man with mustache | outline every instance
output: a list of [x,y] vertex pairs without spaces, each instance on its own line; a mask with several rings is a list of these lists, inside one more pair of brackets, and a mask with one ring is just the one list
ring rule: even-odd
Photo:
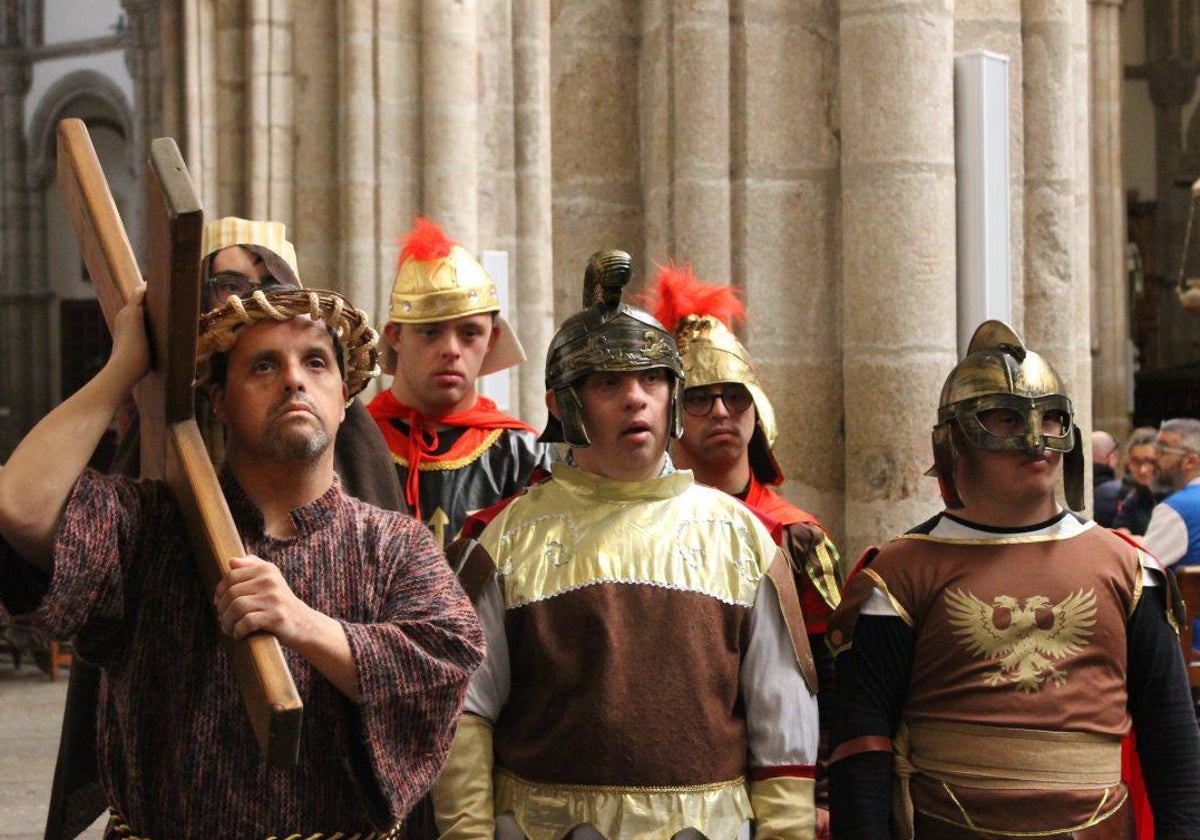
[[607,250],[591,257],[584,277],[584,310],[566,320],[552,341],[546,364],[547,403],[551,416],[543,438],[567,444],[566,461],[554,465],[551,479],[469,521],[449,553],[482,619],[489,653],[472,684],[446,768],[433,791],[441,838],[527,838],[538,840],[637,837],[734,839],[754,819],[759,837],[812,838],[814,822],[813,779],[817,745],[817,718],[812,661],[790,567],[764,526],[745,505],[675,469],[665,449],[679,433],[683,371],[674,338],[651,316],[620,301],[633,269],[628,253]]
[[653,313],[677,339],[687,386],[683,394],[683,434],[670,449],[676,466],[693,472],[697,481],[735,496],[760,516],[789,556],[818,673],[821,726],[821,759],[817,779],[817,837],[825,837],[828,829],[827,728],[832,712],[833,659],[824,641],[829,616],[839,602],[844,579],[840,556],[821,523],[811,514],[790,503],[771,488],[782,484],[783,474],[772,452],[777,430],[773,408],[761,386],[750,355],[729,327],[744,316],[744,308],[733,287],[698,282],[690,266],[671,265],[661,268],[655,283]]
[[495,284],[478,262],[461,247],[449,240],[437,225],[426,219],[419,219],[403,244],[391,298],[391,310],[384,334],[393,358],[394,376],[389,390],[378,394],[368,407],[385,439],[397,472],[407,509],[450,543],[469,514],[522,490],[536,472],[549,464],[549,453],[531,426],[498,410],[494,402],[478,393],[478,377],[517,365],[526,358],[514,331],[499,314],[500,304]]
[[1077,511],[1083,507],[1083,446],[1062,380],[1049,364],[1000,321],[987,321],[976,331],[966,355],[944,382],[932,439],[934,463],[946,510],[862,558],[830,623],[828,638],[837,658],[830,780],[833,835],[841,840],[888,837],[939,840],[1011,836],[1133,840],[1134,821],[1128,789],[1122,779],[1121,742],[1133,726],[1158,837],[1200,837],[1200,740],[1164,574],[1152,558],[1113,532],[1062,508],[1055,497],[1056,482],[1063,472],[1067,503]]
[[[264,291],[294,290],[302,287],[296,248],[287,238],[286,225],[277,221],[223,217],[205,224],[201,244],[201,313],[221,307],[230,296],[245,297],[260,289]],[[96,718],[100,672],[82,659],[73,660],[45,832],[45,840],[72,840],[94,822],[106,809],[96,761]],[[344,490],[353,497],[388,510],[401,510],[400,490],[394,471],[387,464],[389,450],[361,400],[355,399],[348,405],[334,445],[334,466]],[[121,439],[110,472],[137,477],[140,467],[139,418],[135,412]],[[225,459],[225,443],[221,425],[211,421],[207,401],[198,397],[196,413],[211,456],[218,467]]]
[[[179,509],[163,482],[99,476],[83,467],[112,415],[147,370],[149,358],[141,291],[118,315],[111,358],[94,379],[40,422],[20,444],[0,475],[0,601],[22,620],[57,638],[72,638],[77,653],[105,670],[100,707],[100,770],[112,815],[106,837],[259,837],[341,833],[378,838],[395,837],[400,819],[431,783],[447,750],[465,687],[483,652],[479,624],[429,532],[402,514],[380,510],[346,495],[334,473],[332,445],[347,403],[377,373],[375,337],[363,314],[329,291],[255,291],[247,301],[235,296],[202,319],[197,374],[226,433],[227,454],[221,486],[248,555],[231,560],[232,569],[211,593],[198,579]],[[296,768],[280,769],[263,765],[219,636],[241,638],[258,631],[274,634],[284,648],[307,716]]]

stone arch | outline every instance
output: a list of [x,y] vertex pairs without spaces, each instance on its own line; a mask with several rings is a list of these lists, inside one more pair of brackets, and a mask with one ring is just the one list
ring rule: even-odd
[[68,117],[79,117],[92,126],[102,125],[116,131],[126,142],[127,162],[133,170],[135,161],[133,110],[123,91],[107,76],[91,70],[79,70],[66,75],[51,86],[38,104],[29,125],[29,182],[32,190],[42,189],[54,180],[56,161],[56,127],[59,120]]

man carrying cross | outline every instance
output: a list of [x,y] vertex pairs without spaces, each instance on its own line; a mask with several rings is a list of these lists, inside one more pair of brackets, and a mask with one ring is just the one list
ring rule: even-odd
[[[288,239],[285,225],[277,221],[223,217],[205,224],[200,248],[201,312],[217,309],[233,294],[244,298],[257,290],[286,290],[302,288],[296,249]],[[103,813],[105,805],[96,762],[96,718],[100,679],[99,670],[77,657],[72,667],[45,833],[46,840],[63,840],[75,837]],[[355,498],[388,510],[400,509],[399,487],[395,472],[389,464],[387,446],[361,400],[352,400],[334,443],[334,466],[344,491]],[[139,417],[135,414],[128,430],[122,438],[109,472],[132,476],[139,475]],[[200,427],[218,464],[224,459],[224,443],[219,424],[205,421]],[[202,398],[197,400],[197,415],[210,419],[207,404]]]
[[[320,832],[385,837],[432,782],[448,746],[467,681],[483,655],[478,622],[428,532],[406,517],[369,507],[345,495],[333,470],[332,443],[345,414],[345,400],[365,387],[375,369],[374,335],[361,314],[332,292],[257,292],[247,301],[235,298],[201,322],[199,379],[208,389],[216,418],[226,428],[227,458],[220,485],[248,554],[235,560],[213,596],[197,578],[179,507],[162,482],[98,476],[83,467],[114,411],[149,368],[140,292],[118,316],[111,359],[89,384],[39,422],[0,473],[0,532],[11,546],[0,555],[0,602],[56,638],[74,638],[77,651],[106,670],[100,715],[100,770],[113,812],[109,836],[262,836]],[[241,709],[220,634],[241,638],[258,631],[270,632],[282,644],[307,716],[295,769],[275,769],[260,762],[252,732]]]

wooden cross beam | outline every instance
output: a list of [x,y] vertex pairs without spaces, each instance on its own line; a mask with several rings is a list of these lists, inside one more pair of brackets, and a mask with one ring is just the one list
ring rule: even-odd
[[[205,583],[211,590],[230,569],[229,560],[246,554],[195,420],[193,388],[200,293],[200,244],[204,213],[173,138],[152,141],[147,208],[149,242],[148,279],[145,299],[152,368],[135,392],[140,417],[142,477],[165,478],[184,516],[190,542]],[[83,121],[69,118],[58,125],[58,182],[89,273],[110,330],[117,312],[143,281],[127,235]],[[259,632],[239,641],[221,634],[242,698],[264,759],[273,766],[289,768],[297,762],[303,707],[276,637]]]

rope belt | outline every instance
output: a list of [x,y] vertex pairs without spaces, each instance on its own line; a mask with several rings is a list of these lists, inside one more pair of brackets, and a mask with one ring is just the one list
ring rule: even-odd
[[[270,834],[263,840],[399,840],[401,823],[397,824],[385,832],[360,832],[306,833]],[[115,808],[109,807],[110,819],[106,836],[118,840],[151,840],[150,836],[140,834],[126,822]]]
[[1034,785],[1043,789],[1060,790],[1104,789],[1116,785],[1121,781],[1121,741],[1115,737],[1088,733],[1036,730],[953,723],[920,723],[909,726],[902,724],[894,740],[894,771],[898,781],[893,802],[894,814],[901,837],[912,837],[913,808],[910,791],[910,778],[918,773],[946,784],[996,790],[1022,790]]

